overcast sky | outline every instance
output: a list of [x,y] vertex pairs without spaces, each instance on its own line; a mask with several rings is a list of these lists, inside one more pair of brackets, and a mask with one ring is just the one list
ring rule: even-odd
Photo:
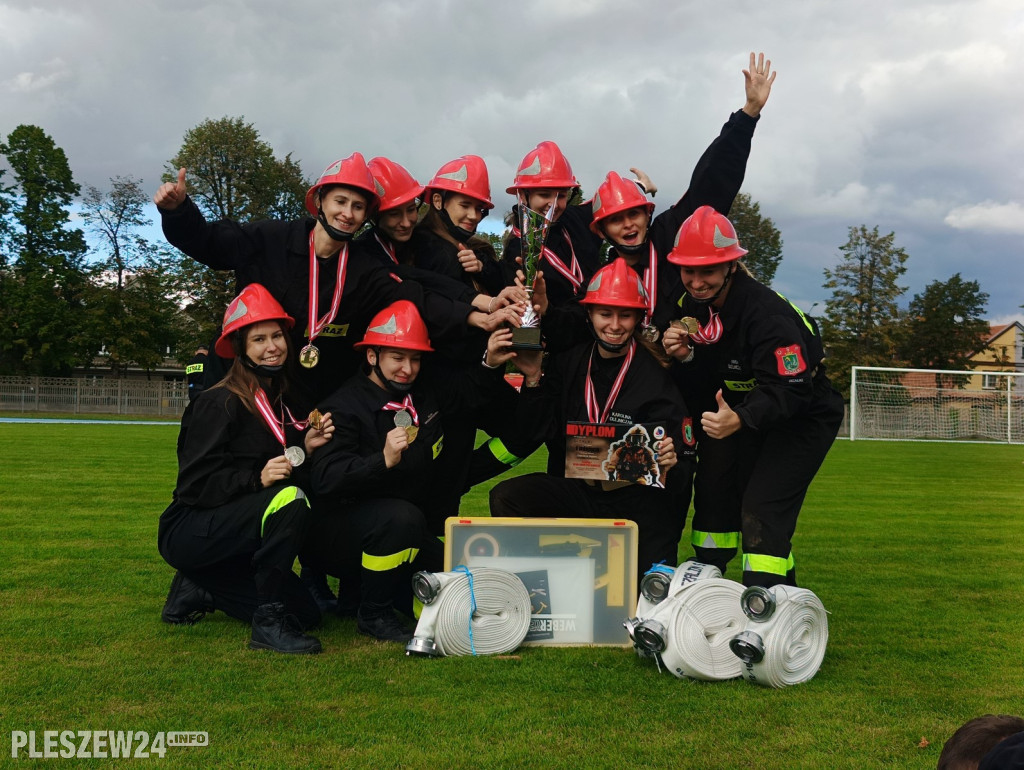
[[1024,315],[1024,106],[1020,75],[1024,6],[1021,0],[898,0],[735,2],[592,0],[393,0],[324,2],[264,0],[87,0],[0,1],[0,137],[22,124],[38,124],[66,152],[77,182],[104,188],[112,176],[134,176],[153,192],[168,158],[176,154],[186,131],[208,118],[245,116],[280,156],[291,151],[309,178],[351,151],[392,157],[425,182],[444,161],[469,152],[485,157],[499,212],[513,203],[503,192],[522,156],[540,140],[557,140],[589,195],[610,169],[645,168],[659,185],[659,207],[682,193],[697,158],[733,110],[743,105],[743,76],[750,50],[766,51],[779,74],[755,136],[744,188],[782,232],[785,253],[774,286],[806,309],[827,299],[822,268],[834,266],[851,225],[878,226],[909,253],[905,303],[932,280],[945,280],[958,272],[990,294],[989,318],[1000,323]]

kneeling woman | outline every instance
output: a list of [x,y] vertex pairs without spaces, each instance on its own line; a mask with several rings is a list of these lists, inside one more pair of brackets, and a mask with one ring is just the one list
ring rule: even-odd
[[[461,409],[472,409],[503,381],[496,362],[485,357],[483,367],[479,362],[434,385],[419,377],[423,354],[433,350],[422,318],[413,302],[399,300],[376,314],[358,347],[365,350],[367,373],[352,377],[319,407],[334,414],[339,428],[330,444],[313,458],[311,491],[318,511],[301,554],[302,563],[340,578],[339,594],[346,597],[358,596],[357,627],[360,632],[384,641],[407,641],[412,638],[393,608],[411,609],[410,568],[436,570],[442,567],[442,547],[431,526],[444,490],[437,469],[445,438],[445,420]],[[505,329],[492,335],[492,339],[511,337]],[[494,356],[492,343],[486,356]]]
[[[658,359],[644,345],[638,330],[647,305],[647,296],[638,276],[620,257],[593,274],[584,300],[594,341],[578,345],[560,354],[552,354],[542,378],[540,353],[517,352],[514,360],[525,378],[516,418],[537,441],[546,440],[549,448],[548,472],[531,474],[504,481],[490,490],[491,515],[539,517],[561,516],[632,519],[639,526],[639,565],[642,571],[658,561],[675,565],[689,497],[690,459],[694,450],[685,403]],[[657,464],[666,489],[620,482],[564,478],[566,427],[569,422],[629,425],[659,423],[667,432],[658,445]],[[677,463],[684,467],[665,475]]]
[[289,356],[288,333],[294,322],[261,284],[249,284],[228,307],[216,349],[217,354],[234,360],[226,377],[191,403],[184,413],[178,443],[179,472],[172,502],[160,518],[159,549],[166,561],[178,570],[162,613],[163,620],[173,624],[192,624],[216,608],[253,625],[250,647],[289,653],[320,653],[320,641],[302,631],[320,622],[320,610],[291,569],[308,524],[309,504],[302,489],[294,485],[293,472],[303,459],[328,442],[334,430],[328,414],[302,436],[305,423],[297,422],[282,400],[286,387],[284,368]]

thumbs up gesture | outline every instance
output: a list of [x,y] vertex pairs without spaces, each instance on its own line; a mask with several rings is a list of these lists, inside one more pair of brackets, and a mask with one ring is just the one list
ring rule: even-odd
[[154,195],[154,203],[160,208],[166,210],[174,210],[183,202],[187,196],[186,180],[186,168],[179,168],[177,182],[169,182],[163,183]]
[[704,431],[709,437],[717,439],[725,438],[739,430],[743,426],[740,418],[725,401],[721,389],[716,393],[717,411],[705,411],[701,417],[701,424]]

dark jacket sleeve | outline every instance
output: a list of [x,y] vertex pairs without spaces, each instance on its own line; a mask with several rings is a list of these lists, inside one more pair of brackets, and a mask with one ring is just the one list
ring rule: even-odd
[[314,454],[310,475],[312,492],[317,496],[334,495],[345,498],[358,496],[369,491],[379,491],[385,488],[383,485],[388,471],[383,452],[366,453],[362,440],[362,433],[365,428],[361,420],[353,415],[337,412],[335,433],[331,441]]
[[241,421],[253,417],[244,408],[238,398],[222,388],[211,391],[206,391],[190,405],[187,422],[183,417],[182,433],[178,449],[179,471],[174,497],[182,503],[202,507],[215,507],[242,495],[259,489],[256,484],[263,465],[236,457],[231,448]]
[[651,229],[651,238],[663,260],[672,247],[676,233],[686,218],[702,205],[709,205],[721,213],[727,215],[744,179],[753,134],[758,118],[753,118],[740,110],[731,115],[719,134],[707,148],[695,166],[688,189],[678,201],[669,209],[655,217]]
[[[778,313],[750,325],[748,333],[756,385],[734,409],[746,427],[761,431],[773,424],[790,418],[805,410],[812,400],[814,390],[813,370],[819,362],[808,348],[797,317],[787,313]],[[787,355],[794,364],[794,374],[784,374]]]
[[263,252],[259,228],[250,229],[226,219],[212,223],[208,222],[190,197],[186,197],[185,201],[177,208],[171,211],[160,209],[162,229],[168,242],[190,257],[211,268],[221,270],[238,270],[246,267]]

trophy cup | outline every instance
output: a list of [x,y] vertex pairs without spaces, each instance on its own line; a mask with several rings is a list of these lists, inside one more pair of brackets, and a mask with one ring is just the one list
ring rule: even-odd
[[523,286],[528,296],[528,305],[522,316],[522,326],[512,328],[512,350],[541,350],[541,320],[535,311],[532,302],[538,264],[544,248],[544,244],[552,221],[551,217],[555,207],[553,203],[544,215],[534,212],[523,201],[519,206],[521,241],[521,255],[524,278]]

